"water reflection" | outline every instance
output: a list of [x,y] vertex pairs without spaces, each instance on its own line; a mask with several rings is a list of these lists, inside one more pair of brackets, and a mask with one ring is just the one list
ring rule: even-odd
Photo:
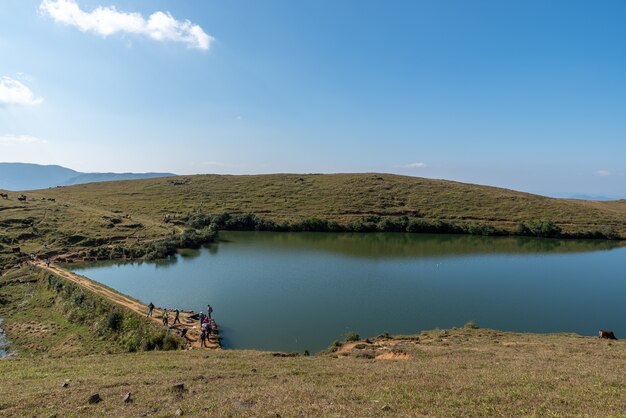
[[483,237],[448,235],[229,232],[221,234],[222,242],[199,250],[182,252],[172,259],[153,263],[114,264],[108,263],[74,266],[76,271],[145,302],[153,301],[156,305],[201,311],[210,303],[223,332],[226,347],[275,350],[318,351],[350,330],[365,336],[377,335],[383,332],[410,334],[426,329],[460,326],[472,319],[482,326],[504,330],[542,332],[574,332],[593,336],[600,328],[613,329],[619,337],[626,334],[623,303],[626,298],[626,277],[623,273],[626,250],[619,242],[587,240],[555,240],[509,237]]
[[334,252],[354,257],[377,258],[404,258],[490,254],[564,253],[603,251],[619,248],[626,244],[619,241],[599,240],[574,240],[542,239],[527,237],[489,237],[465,235],[386,233],[283,233],[261,232],[222,232],[220,236],[221,242],[231,242],[239,244],[254,243],[261,239],[267,245],[305,251],[312,250]]

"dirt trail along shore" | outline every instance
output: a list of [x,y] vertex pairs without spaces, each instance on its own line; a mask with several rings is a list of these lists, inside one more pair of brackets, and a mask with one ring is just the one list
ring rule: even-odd
[[[148,306],[137,300],[108,288],[98,283],[52,264],[48,266],[42,261],[36,261],[31,263],[39,268],[69,280],[92,292],[132,311],[142,316],[146,316],[148,311]],[[191,318],[196,315],[192,312],[185,312],[181,311],[179,317],[182,324],[170,325],[169,330],[177,333],[184,327],[188,330],[186,336],[188,349],[205,349],[201,347],[200,334],[201,332],[199,320]],[[214,332],[207,343],[206,349],[217,349],[221,348],[217,331],[217,326],[213,323]],[[163,327],[162,322],[163,308],[155,308],[151,319]],[[168,309],[170,320],[170,324],[174,319],[174,314],[173,310]]]

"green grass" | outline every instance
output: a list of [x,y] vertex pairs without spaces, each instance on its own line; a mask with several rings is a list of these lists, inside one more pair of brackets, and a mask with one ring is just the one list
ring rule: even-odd
[[[167,344],[180,345],[181,341],[175,336],[168,336],[163,329],[147,319],[122,308],[79,286],[60,277],[25,267],[13,269],[0,277],[0,316],[4,320],[3,327],[13,348],[21,356],[44,355],[58,357],[82,355],[98,353],[117,353],[129,351],[148,350]],[[118,320],[116,329],[112,329],[109,319],[116,316]]]
[[[249,351],[177,352],[161,352],[87,356],[69,359],[23,358],[0,362],[0,409],[5,415],[110,416],[172,416],[179,408],[186,416],[377,416],[624,416],[626,385],[622,372],[626,366],[626,343],[562,334],[545,335],[504,333],[488,330],[451,330],[424,333],[410,340],[389,340],[400,345],[394,350],[410,356],[407,360],[376,360],[362,354],[362,348],[344,355],[332,354],[307,357],[276,357],[269,353]],[[170,391],[171,385],[183,382],[186,389],[181,398]],[[89,405],[86,398],[97,392],[104,400],[96,405]],[[127,392],[133,393],[134,403],[124,404],[120,398]],[[60,387],[66,378],[71,380],[68,388]]]
[[54,292],[41,284],[41,279],[39,274],[26,268],[14,269],[0,277],[0,317],[4,319],[3,327],[11,344],[11,349],[21,356],[29,356],[48,355],[56,357],[73,356],[99,353],[122,352],[122,348],[111,340],[97,335],[89,324],[69,320],[67,311],[58,303]]
[[[145,256],[151,243],[173,237],[181,238],[187,218],[195,214],[216,214],[227,212],[235,215],[251,213],[279,225],[286,222],[296,223],[314,219],[346,225],[357,222],[368,224],[373,219],[380,224],[405,217],[416,225],[442,223],[457,226],[476,233],[515,233],[520,223],[556,226],[566,234],[616,234],[626,238],[626,201],[594,202],[550,198],[498,188],[445,181],[385,174],[355,174],[309,175],[276,174],[248,176],[230,176],[208,175],[86,184],[24,193],[29,198],[24,203],[16,200],[18,193],[10,193],[10,200],[0,200],[0,265],[12,264],[18,258],[12,254],[12,248],[20,246],[23,253],[36,252],[43,254],[73,254],[80,259],[133,258]],[[174,222],[167,224],[162,220],[165,214],[172,215]],[[150,251],[157,256],[162,252]]]

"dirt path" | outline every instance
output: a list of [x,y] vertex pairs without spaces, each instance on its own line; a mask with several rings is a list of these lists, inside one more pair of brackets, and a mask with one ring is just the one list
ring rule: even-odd
[[[130,297],[115,291],[89,279],[66,270],[52,264],[48,266],[42,261],[36,261],[31,263],[44,270],[62,277],[75,283],[88,290],[132,311],[141,316],[146,316],[148,309],[146,305]],[[200,328],[199,321],[190,318],[194,313],[180,311],[180,316],[181,324],[170,325],[170,330],[178,330],[185,328],[188,330],[186,336],[189,349],[202,349],[200,339]],[[218,334],[212,334],[207,345],[207,349],[219,349],[220,347]],[[163,327],[162,322],[163,309],[159,308],[155,308],[151,319]],[[174,311],[168,309],[171,324],[174,319]],[[214,330],[216,328],[214,321],[213,323]]]

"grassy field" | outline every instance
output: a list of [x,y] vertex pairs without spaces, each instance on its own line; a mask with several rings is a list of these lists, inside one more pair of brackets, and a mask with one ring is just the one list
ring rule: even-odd
[[[18,193],[9,193],[9,200],[0,200],[0,266],[15,262],[14,249],[18,246],[22,253],[39,252],[43,254],[81,254],[81,258],[114,258],[144,256],[147,244],[183,233],[186,219],[195,214],[251,213],[275,223],[298,222],[314,218],[346,225],[365,220],[382,221],[403,219],[430,222],[445,222],[463,227],[488,226],[504,233],[514,233],[519,222],[546,221],[552,223],[567,234],[599,232],[626,237],[626,201],[602,202],[556,199],[496,188],[447,181],[383,174],[296,175],[287,174],[240,176],[205,175],[87,184],[24,193],[26,201],[17,201]],[[162,221],[168,213],[174,222],[166,224]]]
[[3,325],[12,347],[12,351],[16,351],[22,357],[45,355],[56,357],[73,356],[100,353],[111,353],[124,351],[122,347],[116,344],[110,339],[97,335],[89,324],[72,321],[68,317],[68,312],[57,302],[55,293],[39,283],[40,277],[37,271],[25,267],[20,269],[13,269],[0,277],[0,315],[4,320]]
[[[623,371],[626,366],[626,343],[572,335],[545,335],[505,333],[488,330],[430,331],[410,338],[404,337],[381,341],[397,359],[375,358],[358,343],[350,350],[308,357],[278,357],[271,353],[247,351],[165,352],[95,355],[72,358],[22,358],[0,362],[0,412],[7,416],[145,416],[168,417],[177,413],[189,416],[373,416],[623,416],[626,412],[626,382]],[[97,392],[103,401],[92,405],[86,400]],[[124,403],[121,396],[132,392],[133,403]],[[183,393],[174,392],[172,385],[184,383]],[[69,388],[61,386],[69,378]]]
[[132,351],[151,350],[157,347],[164,349],[176,349],[181,347],[182,342],[175,333],[168,333],[160,326],[155,324],[143,315],[139,315],[118,305],[111,299],[104,298],[84,287],[79,286],[63,278],[29,266],[25,266],[19,269],[11,269],[0,277],[0,318],[4,318],[2,326],[12,346],[12,350],[21,357],[44,355],[56,357],[79,356],[98,353],[118,353]]

